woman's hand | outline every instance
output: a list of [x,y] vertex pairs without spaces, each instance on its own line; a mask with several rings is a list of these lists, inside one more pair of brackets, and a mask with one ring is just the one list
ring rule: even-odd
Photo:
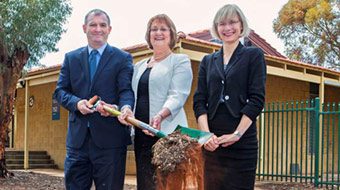
[[219,146],[217,139],[218,139],[217,136],[213,135],[209,140],[209,141],[204,144],[204,148],[209,151],[211,151],[211,152],[216,150]]
[[[203,131],[208,132],[210,132],[208,124],[208,119],[207,114],[203,114],[198,117],[198,128]],[[204,148],[208,151],[212,151],[211,152],[216,150],[219,146],[216,135],[214,135],[204,144]]]
[[[151,126],[156,129],[159,130],[160,130],[161,126],[161,123],[163,120],[162,116],[160,114],[156,114],[151,120],[150,125]],[[146,130],[143,130],[143,132],[147,135],[153,136],[155,135],[150,132]]]
[[222,146],[222,147],[226,147],[231,145],[238,141],[239,141],[242,136],[247,130],[252,123],[252,121],[248,116],[244,115],[243,114],[239,124],[236,129],[234,133],[222,135],[223,136],[218,137],[218,144]]
[[231,145],[238,141],[239,141],[240,137],[234,134],[226,134],[224,135],[223,135],[217,138],[217,140],[218,144],[222,146],[222,147],[226,147]]
[[156,114],[151,120],[151,126],[159,130],[160,130],[161,126],[161,123],[163,120],[162,116],[160,114]]

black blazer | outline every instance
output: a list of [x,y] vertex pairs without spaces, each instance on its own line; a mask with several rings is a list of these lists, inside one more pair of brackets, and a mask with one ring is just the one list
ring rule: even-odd
[[[88,62],[88,47],[83,47],[66,54],[63,65],[62,65],[59,78],[54,95],[60,104],[69,111],[67,139],[66,146],[74,148],[80,148],[84,141],[89,131],[93,140],[96,145],[101,148],[108,148],[123,147],[131,143],[129,128],[120,124],[117,118],[113,117],[102,117],[97,111],[92,114],[82,115],[77,109],[77,102],[82,99],[89,99],[95,95],[99,95],[105,103],[115,104],[121,107],[125,105],[134,106],[134,94],[131,86],[131,82],[133,71],[132,58],[130,54],[114,47],[107,45],[102,55],[92,82],[90,80]],[[88,123],[92,125],[88,129]]]
[[240,118],[244,114],[248,116],[252,121],[255,121],[257,116],[260,114],[263,108],[265,99],[265,91],[266,67],[263,53],[261,49],[254,47],[245,47],[240,42],[238,46],[235,50],[229,62],[226,70],[224,70],[223,63],[223,48],[217,52],[205,56],[200,64],[197,88],[194,97],[194,105],[193,105],[196,119],[203,114],[208,114],[209,121],[213,118],[220,103],[224,103],[232,116],[236,118]]

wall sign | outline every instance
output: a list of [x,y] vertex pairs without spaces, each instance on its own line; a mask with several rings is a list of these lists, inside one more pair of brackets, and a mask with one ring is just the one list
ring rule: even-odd
[[29,107],[33,107],[34,103],[34,96],[30,96],[29,99]]
[[52,98],[52,120],[60,120],[60,106],[58,102],[57,101],[53,95]]

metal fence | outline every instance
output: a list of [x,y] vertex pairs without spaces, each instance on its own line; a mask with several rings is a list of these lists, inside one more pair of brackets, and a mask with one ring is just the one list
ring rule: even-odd
[[257,169],[257,174],[258,180],[264,179],[269,180],[301,182],[310,182],[315,184],[315,186],[325,186],[329,188],[340,188],[340,155],[339,157],[340,149],[340,103],[329,103],[323,104],[320,109],[319,99],[317,97],[315,100],[287,102],[283,103],[267,103],[258,121],[259,154]]

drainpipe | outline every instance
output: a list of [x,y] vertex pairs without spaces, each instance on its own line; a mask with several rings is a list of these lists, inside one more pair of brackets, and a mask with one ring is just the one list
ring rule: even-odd
[[29,165],[28,158],[29,160],[28,146],[27,137],[28,127],[29,103],[29,91],[28,93],[29,81],[27,80],[25,80],[25,109],[24,126],[24,168],[26,171],[29,167]]

